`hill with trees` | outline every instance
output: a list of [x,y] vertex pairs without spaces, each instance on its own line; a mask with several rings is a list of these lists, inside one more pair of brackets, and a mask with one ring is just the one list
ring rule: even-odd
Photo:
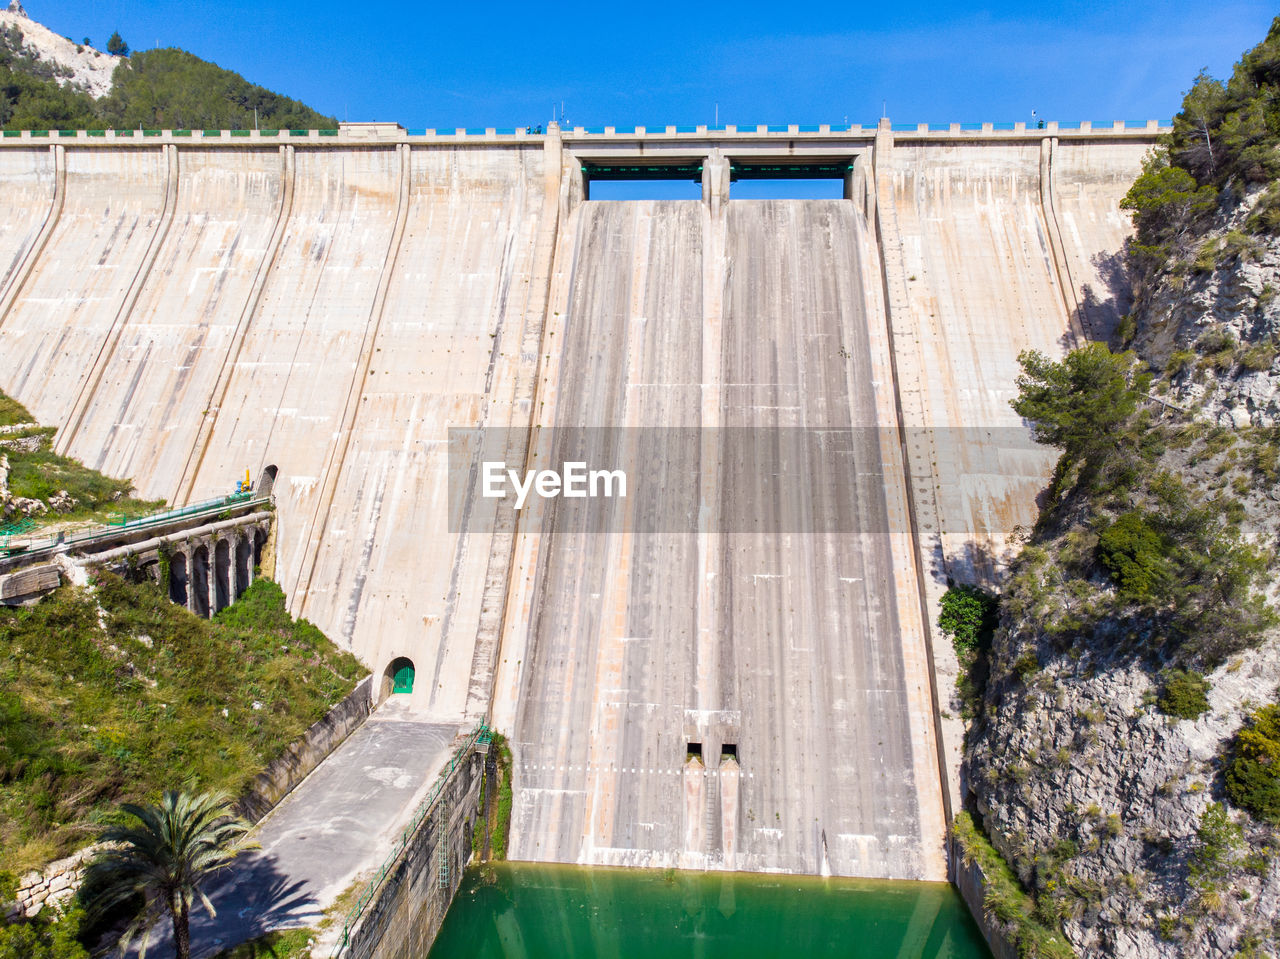
[[165,48],[133,52],[117,31],[108,39],[107,54],[67,38],[57,37],[17,8],[0,12],[0,125],[5,129],[177,129],[200,128],[236,129],[265,128],[336,128],[337,120],[288,97],[282,96],[182,49]]

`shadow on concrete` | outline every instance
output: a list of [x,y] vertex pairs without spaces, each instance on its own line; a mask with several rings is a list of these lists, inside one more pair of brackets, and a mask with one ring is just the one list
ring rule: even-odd
[[[1080,290],[1079,319],[1087,341],[1107,343],[1114,351],[1123,347],[1117,338],[1120,319],[1132,311],[1133,305],[1132,278],[1129,272],[1127,246],[1118,251],[1096,253],[1089,259],[1102,282],[1101,289],[1090,283],[1084,283]],[[1064,351],[1075,347],[1074,334],[1067,330],[1059,342]]]
[[[290,879],[278,869],[274,857],[257,852],[247,854],[236,862],[206,890],[217,911],[215,918],[197,902],[191,920],[191,942],[193,959],[204,959],[271,931],[315,925],[323,915],[318,902],[306,889],[304,881]],[[152,932],[146,955],[150,959],[171,959],[175,955],[171,923],[165,918]],[[135,958],[140,953],[136,944],[127,954]]]

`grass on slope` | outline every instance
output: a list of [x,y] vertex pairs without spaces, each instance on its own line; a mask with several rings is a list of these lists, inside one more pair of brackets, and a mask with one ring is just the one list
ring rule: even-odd
[[219,952],[213,959],[309,959],[312,954],[310,943],[314,940],[316,933],[311,929],[303,928],[268,933],[264,935],[230,949]]
[[155,585],[130,583],[102,573],[93,592],[67,585],[30,608],[0,609],[0,872],[18,873],[42,865],[92,841],[122,801],[154,801],[165,788],[225,789],[238,794],[252,777],[353,688],[364,670],[352,656],[335,648],[313,624],[289,618],[279,586],[261,578],[234,604],[209,623],[170,603]]
[[[8,484],[12,496],[48,502],[61,491],[66,491],[77,503],[69,512],[50,511],[30,516],[39,525],[89,519],[105,522],[109,514],[136,516],[162,508],[163,502],[138,499],[129,495],[133,488],[132,481],[110,478],[52,450],[54,428],[39,426],[22,404],[0,392],[0,427],[30,426],[26,428],[0,434],[0,452],[8,457],[10,468]],[[22,449],[23,445],[35,445],[34,449]]]

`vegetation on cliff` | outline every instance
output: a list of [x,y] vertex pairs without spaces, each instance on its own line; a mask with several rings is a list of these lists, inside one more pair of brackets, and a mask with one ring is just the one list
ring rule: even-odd
[[266,128],[335,129],[338,123],[333,117],[320,114],[299,102],[248,82],[241,76],[180,49],[168,48],[136,52],[116,68],[111,91],[97,106],[100,125],[118,129],[171,128],[251,129],[256,125]]
[[472,849],[477,859],[501,861],[506,858],[513,798],[512,779],[512,754],[504,736],[494,731],[491,741],[489,759],[481,786],[479,805],[484,814],[478,817],[473,830]]
[[33,607],[0,610],[0,871],[16,874],[40,866],[92,840],[115,815],[120,801],[147,802],[177,784],[239,793],[256,774],[352,689],[364,670],[352,656],[336,649],[315,626],[289,617],[280,588],[268,580],[258,579],[238,602],[207,622],[170,603],[155,584],[131,584],[104,572],[91,590],[65,585]]
[[1042,915],[1034,898],[1024,891],[1016,875],[983,834],[968,812],[961,811],[956,817],[952,829],[952,837],[964,862],[976,864],[981,871],[984,890],[984,908],[995,920],[1021,956],[1043,959],[1069,959],[1075,954],[1052,918]]
[[[1276,18],[1263,42],[1243,55],[1225,84],[1203,73],[1197,77],[1160,148],[1152,155],[1121,206],[1133,212],[1137,236],[1134,250],[1140,271],[1163,265],[1170,256],[1184,256],[1199,247],[1198,236],[1220,204],[1229,203],[1251,189],[1272,182],[1280,171],[1280,20]],[[1250,231],[1276,233],[1280,228],[1280,192],[1273,188],[1248,223]],[[1235,238],[1236,254],[1250,246],[1245,237]]]
[[1090,955],[1274,955],[1280,939],[1280,712],[1278,682],[1276,547],[1280,540],[1280,429],[1273,413],[1278,343],[1273,293],[1280,288],[1280,25],[1278,18],[1262,44],[1245,55],[1227,84],[1198,77],[1170,133],[1124,199],[1137,228],[1128,259],[1137,298],[1116,339],[1135,348],[1119,353],[1097,342],[1055,361],[1037,353],[1024,353],[1015,408],[1042,441],[1062,451],[1037,523],[1010,566],[999,598],[1000,624],[972,671],[965,764],[973,831],[986,834],[1031,898],[1021,911],[1049,929],[1061,925],[1073,945]]

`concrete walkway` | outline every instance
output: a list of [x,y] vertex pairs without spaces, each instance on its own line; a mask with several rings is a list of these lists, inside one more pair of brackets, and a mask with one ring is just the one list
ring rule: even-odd
[[[207,957],[273,929],[310,926],[318,923],[324,912],[354,881],[380,866],[449,754],[459,726],[424,722],[408,711],[405,698],[393,697],[384,704],[259,824],[254,834],[262,849],[245,855],[209,893],[219,915],[214,920],[198,905],[192,919],[191,938],[193,959]],[[168,921],[155,931],[147,956],[167,959],[173,955]]]

